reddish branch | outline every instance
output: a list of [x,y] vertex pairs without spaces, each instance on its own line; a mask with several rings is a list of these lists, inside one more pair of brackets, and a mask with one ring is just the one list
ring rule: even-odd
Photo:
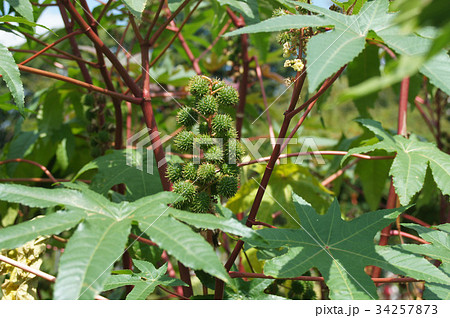
[[104,94],[110,96],[119,98],[123,100],[128,101],[134,104],[141,104],[143,98],[132,97],[134,96],[126,95],[112,91],[81,81],[68,77],[58,74],[38,69],[29,67],[24,65],[18,65],[19,70],[51,78],[59,80],[73,84],[87,89],[93,91]]
[[115,55],[103,42],[89,25],[82,17],[78,12],[72,3],[68,0],[60,0],[70,13],[72,17],[95,45],[99,48],[102,52],[111,62],[118,73],[135,96],[140,97],[142,92],[138,86],[134,82],[127,71]]
[[148,42],[149,46],[153,46],[156,41],[162,33],[170,23],[184,8],[190,1],[191,0],[185,0],[172,14],[155,32]]
[[403,237],[409,238],[418,242],[422,244],[431,244],[425,240],[421,239],[421,238],[411,234],[401,231],[395,230],[391,230],[390,233],[392,235],[399,235]]
[[82,31],[81,30],[77,30],[75,31],[70,33],[60,38],[54,42],[55,43],[50,44],[43,49],[37,52],[33,55],[22,62],[18,64],[23,65],[25,65],[26,64],[51,48],[61,42],[68,38],[69,38],[82,33]]
[[[282,154],[278,156],[279,159],[291,157],[303,156],[312,155],[334,155],[343,156],[347,154],[347,151],[311,151],[309,152],[299,152],[287,154]],[[378,160],[393,159],[395,156],[372,156],[361,154],[351,154],[350,156],[362,159],[371,160]],[[263,162],[269,161],[271,157],[265,157],[245,162],[239,163],[238,166],[243,166]]]
[[415,217],[405,213],[404,212],[401,216],[404,218],[409,220],[413,222],[423,226],[426,227],[431,227],[431,225]]
[[328,186],[328,185],[339,177],[347,170],[353,166],[358,162],[359,162],[360,158],[357,158],[357,159],[348,164],[347,165],[336,172],[328,177],[320,183],[324,186]]
[[[177,29],[174,36],[172,38],[169,42],[161,51],[158,55],[150,64],[150,68],[162,57],[169,47],[170,47],[177,37],[181,40],[182,39],[185,46],[184,48],[192,62],[193,60],[193,55],[191,51],[184,40],[184,39],[181,34],[181,31],[186,23],[202,1],[203,0],[199,0],[192,10],[189,13],[183,21],[181,25]],[[199,74],[202,72],[199,70],[194,70]],[[173,21],[170,22],[173,23]]]
[[38,163],[31,160],[19,158],[15,158],[17,159],[9,159],[2,161],[0,161],[0,165],[13,162],[23,162],[31,164],[36,166],[42,170],[50,179],[53,183],[57,183],[58,182],[47,168],[41,164]]
[[[4,179],[0,179],[0,182],[44,182],[55,183],[55,181],[49,178],[2,178]],[[70,182],[73,180],[69,179],[54,179],[58,182]],[[91,180],[85,180],[77,179],[77,181],[80,181],[86,183],[91,183]]]
[[[281,278],[276,278],[272,276],[268,276],[263,274],[255,273],[240,272],[230,271],[229,273],[230,277],[235,278],[251,278],[274,279],[279,279]],[[422,281],[411,278],[403,278],[400,277],[396,278],[371,278],[376,283],[397,283],[414,282],[418,282]],[[281,279],[290,280],[311,281],[315,281],[324,282],[324,277],[303,276],[288,278],[283,278]]]

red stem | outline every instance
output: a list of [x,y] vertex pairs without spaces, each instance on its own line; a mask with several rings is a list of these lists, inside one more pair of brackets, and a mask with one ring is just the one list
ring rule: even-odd
[[413,222],[428,228],[432,226],[431,225],[415,217],[405,213],[404,212],[401,216],[404,218],[409,220]]
[[175,17],[179,14],[190,1],[191,0],[185,0],[172,14],[156,31],[153,35],[148,42],[150,48],[151,47],[152,47],[161,34]]
[[51,48],[57,44],[65,40],[66,39],[71,37],[82,33],[82,31],[81,30],[77,30],[75,31],[70,33],[62,37],[53,43],[48,45],[48,46],[41,50],[36,53],[19,64],[21,65],[25,65],[26,64],[37,57]]
[[138,97],[142,96],[142,92],[130,76],[128,72],[114,54],[109,49],[98,36],[94,31],[86,22],[81,16],[76,9],[72,3],[68,0],[60,0],[68,10],[73,18],[86,33],[86,34],[95,45],[100,48],[103,54],[108,58],[115,68],[126,84],[131,90],[134,95]]
[[[287,154],[282,154],[278,156],[279,159],[291,157],[301,156],[314,155],[336,155],[343,156],[347,154],[347,151],[311,151],[309,152],[299,152]],[[393,159],[395,156],[372,156],[361,154],[351,154],[350,156],[362,159],[371,160],[376,160]],[[238,166],[244,166],[257,163],[269,161],[271,157],[265,157],[245,162],[239,163]]]
[[15,159],[9,159],[2,161],[0,161],[0,165],[13,162],[23,162],[31,164],[36,166],[42,170],[52,181],[54,183],[58,183],[58,180],[54,178],[54,177],[48,169],[44,166],[43,165],[28,159],[17,158]]
[[[276,278],[272,276],[268,276],[263,274],[258,273],[254,273],[240,272],[230,271],[229,273],[230,277],[235,278],[251,278],[274,279],[279,279],[281,278]],[[399,282],[397,283],[406,282],[418,282],[422,281],[411,278],[405,278],[400,277],[396,278],[371,278],[376,283],[394,283]],[[282,278],[280,279],[289,280],[311,281],[315,281],[324,282],[324,277],[302,276],[297,276],[299,277],[287,278]]]
[[126,95],[116,92],[110,91],[106,89],[81,81],[68,77],[59,74],[53,73],[38,69],[29,67],[24,65],[18,65],[19,70],[47,77],[52,78],[66,82],[94,91],[107,95],[119,98],[130,102],[134,104],[141,104],[142,98],[133,97],[133,96]]
[[411,234],[401,231],[395,230],[391,230],[390,233],[390,235],[401,235],[401,236],[409,238],[418,242],[422,244],[431,244],[425,240],[421,239],[421,238]]

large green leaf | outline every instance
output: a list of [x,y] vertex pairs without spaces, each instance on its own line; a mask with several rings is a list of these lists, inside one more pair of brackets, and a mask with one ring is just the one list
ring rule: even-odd
[[[305,199],[313,205],[319,212],[325,212],[331,201],[330,193],[326,188],[321,185],[320,181],[311,174],[307,168],[294,164],[284,164],[275,166],[269,183],[267,187],[257,216],[258,220],[268,223],[290,227],[299,227],[295,220],[285,213],[281,213],[277,218],[273,219],[272,215],[285,209],[295,218],[297,217],[292,202],[292,192],[302,193]],[[228,200],[227,207],[235,213],[243,212],[247,210],[252,206],[260,181],[255,179],[249,181],[242,185],[236,195]],[[256,173],[262,176],[266,165],[259,165],[254,168]]]
[[148,0],[121,0],[126,6],[133,15],[138,18],[141,18],[141,16],[146,6]]
[[150,161],[145,154],[142,158],[137,156],[131,157],[132,163],[127,163],[127,150],[115,150],[110,153],[96,159],[85,165],[77,174],[73,179],[76,179],[86,172],[95,169],[99,170],[92,180],[91,189],[104,195],[115,185],[123,183],[127,186],[127,197],[131,200],[135,200],[145,196],[151,195],[162,191],[162,187],[157,169],[155,163],[150,163],[153,169],[150,174],[146,168]]
[[103,290],[103,285],[110,273],[111,268],[117,260],[119,260],[123,252],[131,226],[131,219],[119,220],[105,216],[97,215],[89,218],[78,226],[76,231],[69,241],[61,258],[54,294],[54,299],[91,299]]
[[264,292],[267,287],[272,284],[274,280],[266,279],[254,279],[250,281],[245,281],[242,279],[238,278],[233,280],[233,284],[230,284],[226,286],[224,295],[224,299],[233,300],[282,300],[287,298],[271,294],[268,294]]
[[77,225],[80,221],[86,215],[84,211],[61,211],[42,217],[35,218],[25,223],[21,223],[17,225],[4,228],[0,232],[0,249],[13,249],[21,246],[39,236],[55,234],[58,234],[63,231],[71,228]]
[[450,156],[440,150],[433,144],[411,139],[407,139],[399,135],[391,136],[388,132],[384,130],[379,122],[367,119],[359,119],[358,121],[374,133],[380,141],[376,144],[358,147],[350,150],[347,155],[343,157],[343,161],[352,154],[372,151],[376,149],[383,149],[389,152],[394,152],[397,154],[391,166],[390,173],[393,177],[393,183],[402,205],[408,204],[413,196],[422,188],[424,181],[428,164],[430,167],[435,181],[438,186],[444,195],[450,194]]
[[109,276],[103,290],[107,290],[128,285],[134,285],[133,289],[126,297],[127,300],[145,300],[148,295],[151,294],[158,285],[173,286],[186,286],[186,284],[181,280],[170,277],[165,274],[167,270],[168,264],[166,263],[157,269],[151,263],[139,260],[133,260],[134,265],[141,271],[138,273],[114,275]]
[[379,211],[367,213],[349,222],[342,220],[339,205],[335,200],[326,215],[319,215],[305,200],[294,194],[294,202],[297,213],[302,225],[302,229],[264,229],[259,232],[269,244],[259,246],[271,248],[288,247],[287,253],[265,262],[264,272],[269,275],[286,278],[299,276],[313,267],[317,267],[330,289],[330,298],[335,299],[365,299],[377,297],[375,286],[370,278],[364,271],[365,266],[374,265],[387,269],[396,273],[436,282],[448,279],[440,271],[422,258],[392,250],[388,247],[376,248],[373,241],[374,237],[378,231],[394,221],[397,216],[406,208]]
[[32,22],[34,21],[33,12],[33,8],[29,0],[7,0],[7,1],[15,10],[17,12],[26,19]]
[[216,0],[218,1],[220,5],[225,6],[223,5],[228,5],[236,11],[240,12],[245,17],[245,21],[247,24],[251,24],[259,21],[259,17],[258,4],[257,0],[248,0],[244,1],[240,0]]
[[[133,221],[137,222],[141,230],[162,248],[189,267],[202,270],[223,280],[228,281],[228,275],[210,244],[200,235],[194,231],[192,227],[198,227],[212,229],[221,229],[226,232],[259,242],[264,242],[258,234],[235,220],[213,215],[199,215],[171,208],[167,205],[174,202],[181,196],[168,192],[163,192],[132,202],[113,203],[98,193],[90,190],[86,185],[71,183],[63,183],[68,189],[51,189],[35,188],[18,185],[8,185],[0,184],[0,200],[20,203],[34,207],[64,206],[67,211],[57,213],[5,228],[0,230],[0,249],[4,248],[9,249],[17,247],[40,235],[56,234],[73,227],[79,223],[73,235],[69,240],[61,260],[54,292],[54,299],[91,299],[101,291],[113,265],[122,255]],[[144,288],[139,295],[149,291]]]
[[20,78],[20,74],[19,70],[11,53],[6,47],[0,44],[0,74],[11,92],[20,113],[24,115],[24,91],[22,82]]
[[[425,255],[434,259],[439,260],[442,262],[439,268],[450,280],[450,223],[444,224],[437,226],[438,230],[421,226],[416,224],[406,224],[401,224],[404,226],[414,230],[424,239],[431,243],[419,245],[415,244],[407,244],[397,247],[401,249],[418,254]],[[427,282],[425,286],[424,297],[426,299],[437,299],[450,300],[450,283],[444,281],[436,283],[434,282]]]

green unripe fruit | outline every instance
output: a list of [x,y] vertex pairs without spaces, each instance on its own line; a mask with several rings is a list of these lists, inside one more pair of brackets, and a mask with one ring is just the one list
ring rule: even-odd
[[192,212],[201,213],[207,213],[210,209],[211,199],[209,194],[205,192],[199,192],[195,197],[191,206],[191,208]]
[[221,165],[221,168],[220,172],[224,175],[238,176],[239,174],[239,167],[235,164],[225,163]]
[[177,181],[173,186],[173,192],[178,194],[182,196],[187,202],[192,202],[196,193],[196,189],[193,183],[189,181],[185,181],[181,180],[182,181]]
[[209,183],[215,181],[216,177],[216,166],[210,163],[204,163],[199,166],[199,167],[197,171],[198,180],[203,183]]
[[221,177],[217,185],[217,188],[218,194],[224,197],[229,198],[233,197],[236,193],[238,189],[238,181],[237,177],[225,175],[226,176]]
[[225,138],[230,139],[236,139],[238,135],[237,132],[236,128],[235,127],[231,127],[230,129],[226,131],[225,136]]
[[245,154],[245,150],[243,146],[238,140],[234,139],[230,139],[226,145],[224,147],[224,159],[227,163],[234,164],[238,162]]
[[195,137],[193,133],[188,131],[182,131],[176,136],[174,141],[175,145],[180,151],[185,152],[192,152],[193,148],[194,137]]
[[212,120],[212,130],[216,137],[224,137],[226,136],[228,131],[233,127],[233,122],[231,117],[227,114],[217,114]]
[[201,148],[199,149],[206,150],[208,149],[215,144],[213,140],[209,135],[205,134],[200,134],[202,135],[198,135],[194,140],[194,144],[195,146]]
[[197,108],[200,113],[205,116],[209,116],[215,114],[218,110],[218,104],[216,100],[213,96],[208,94],[209,95],[204,96],[197,104]]
[[182,170],[182,175],[184,179],[189,179],[187,180],[195,181],[197,178],[197,167],[191,162],[189,162],[185,164]]
[[110,141],[110,134],[106,131],[102,130],[104,131],[100,131],[98,134],[99,139],[102,143],[106,143]]
[[219,88],[223,87],[227,85],[224,81],[218,80],[213,80],[212,90],[213,92],[219,89]]
[[195,75],[190,81],[189,86],[189,90],[192,95],[196,98],[199,99],[204,96],[210,92],[210,86],[209,88],[210,83],[208,80],[198,75]]
[[204,153],[204,159],[211,162],[221,162],[223,159],[223,154],[222,147],[218,146],[219,145],[215,145],[211,147],[206,151]]
[[95,101],[93,96],[90,94],[83,94],[81,98],[81,104],[89,106],[94,106]]
[[199,130],[200,134],[204,134],[205,135],[209,134],[209,127],[207,122],[201,122],[199,126]]
[[166,175],[169,180],[173,183],[181,179],[182,177],[182,165],[179,163],[175,163],[169,162],[167,168]]
[[228,85],[227,85],[218,90],[215,94],[216,99],[218,104],[219,104],[219,107],[231,107],[235,105],[239,102],[239,96],[237,90],[232,87]]
[[96,115],[95,110],[94,112],[91,108],[90,110],[87,110],[85,114],[85,118],[89,121],[90,121],[96,118]]
[[183,107],[178,111],[177,115],[177,119],[176,119],[178,124],[187,127],[191,127],[197,123],[198,115],[198,113],[193,109],[189,107]]

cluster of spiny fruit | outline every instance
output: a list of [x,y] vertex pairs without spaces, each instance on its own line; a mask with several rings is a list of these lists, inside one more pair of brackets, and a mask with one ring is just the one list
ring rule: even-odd
[[195,155],[193,160],[185,163],[169,163],[167,170],[167,177],[173,184],[173,191],[183,197],[174,204],[176,208],[198,213],[206,213],[214,211],[213,207],[219,197],[229,198],[235,195],[238,189],[239,179],[239,168],[237,164],[245,152],[243,147],[237,139],[237,133],[230,115],[226,113],[227,109],[236,105],[239,100],[238,92],[231,86],[222,81],[211,79],[205,76],[194,76],[190,82],[189,89],[193,99],[191,106],[182,107],[177,113],[177,123],[185,128],[174,138],[175,147],[181,152]]

